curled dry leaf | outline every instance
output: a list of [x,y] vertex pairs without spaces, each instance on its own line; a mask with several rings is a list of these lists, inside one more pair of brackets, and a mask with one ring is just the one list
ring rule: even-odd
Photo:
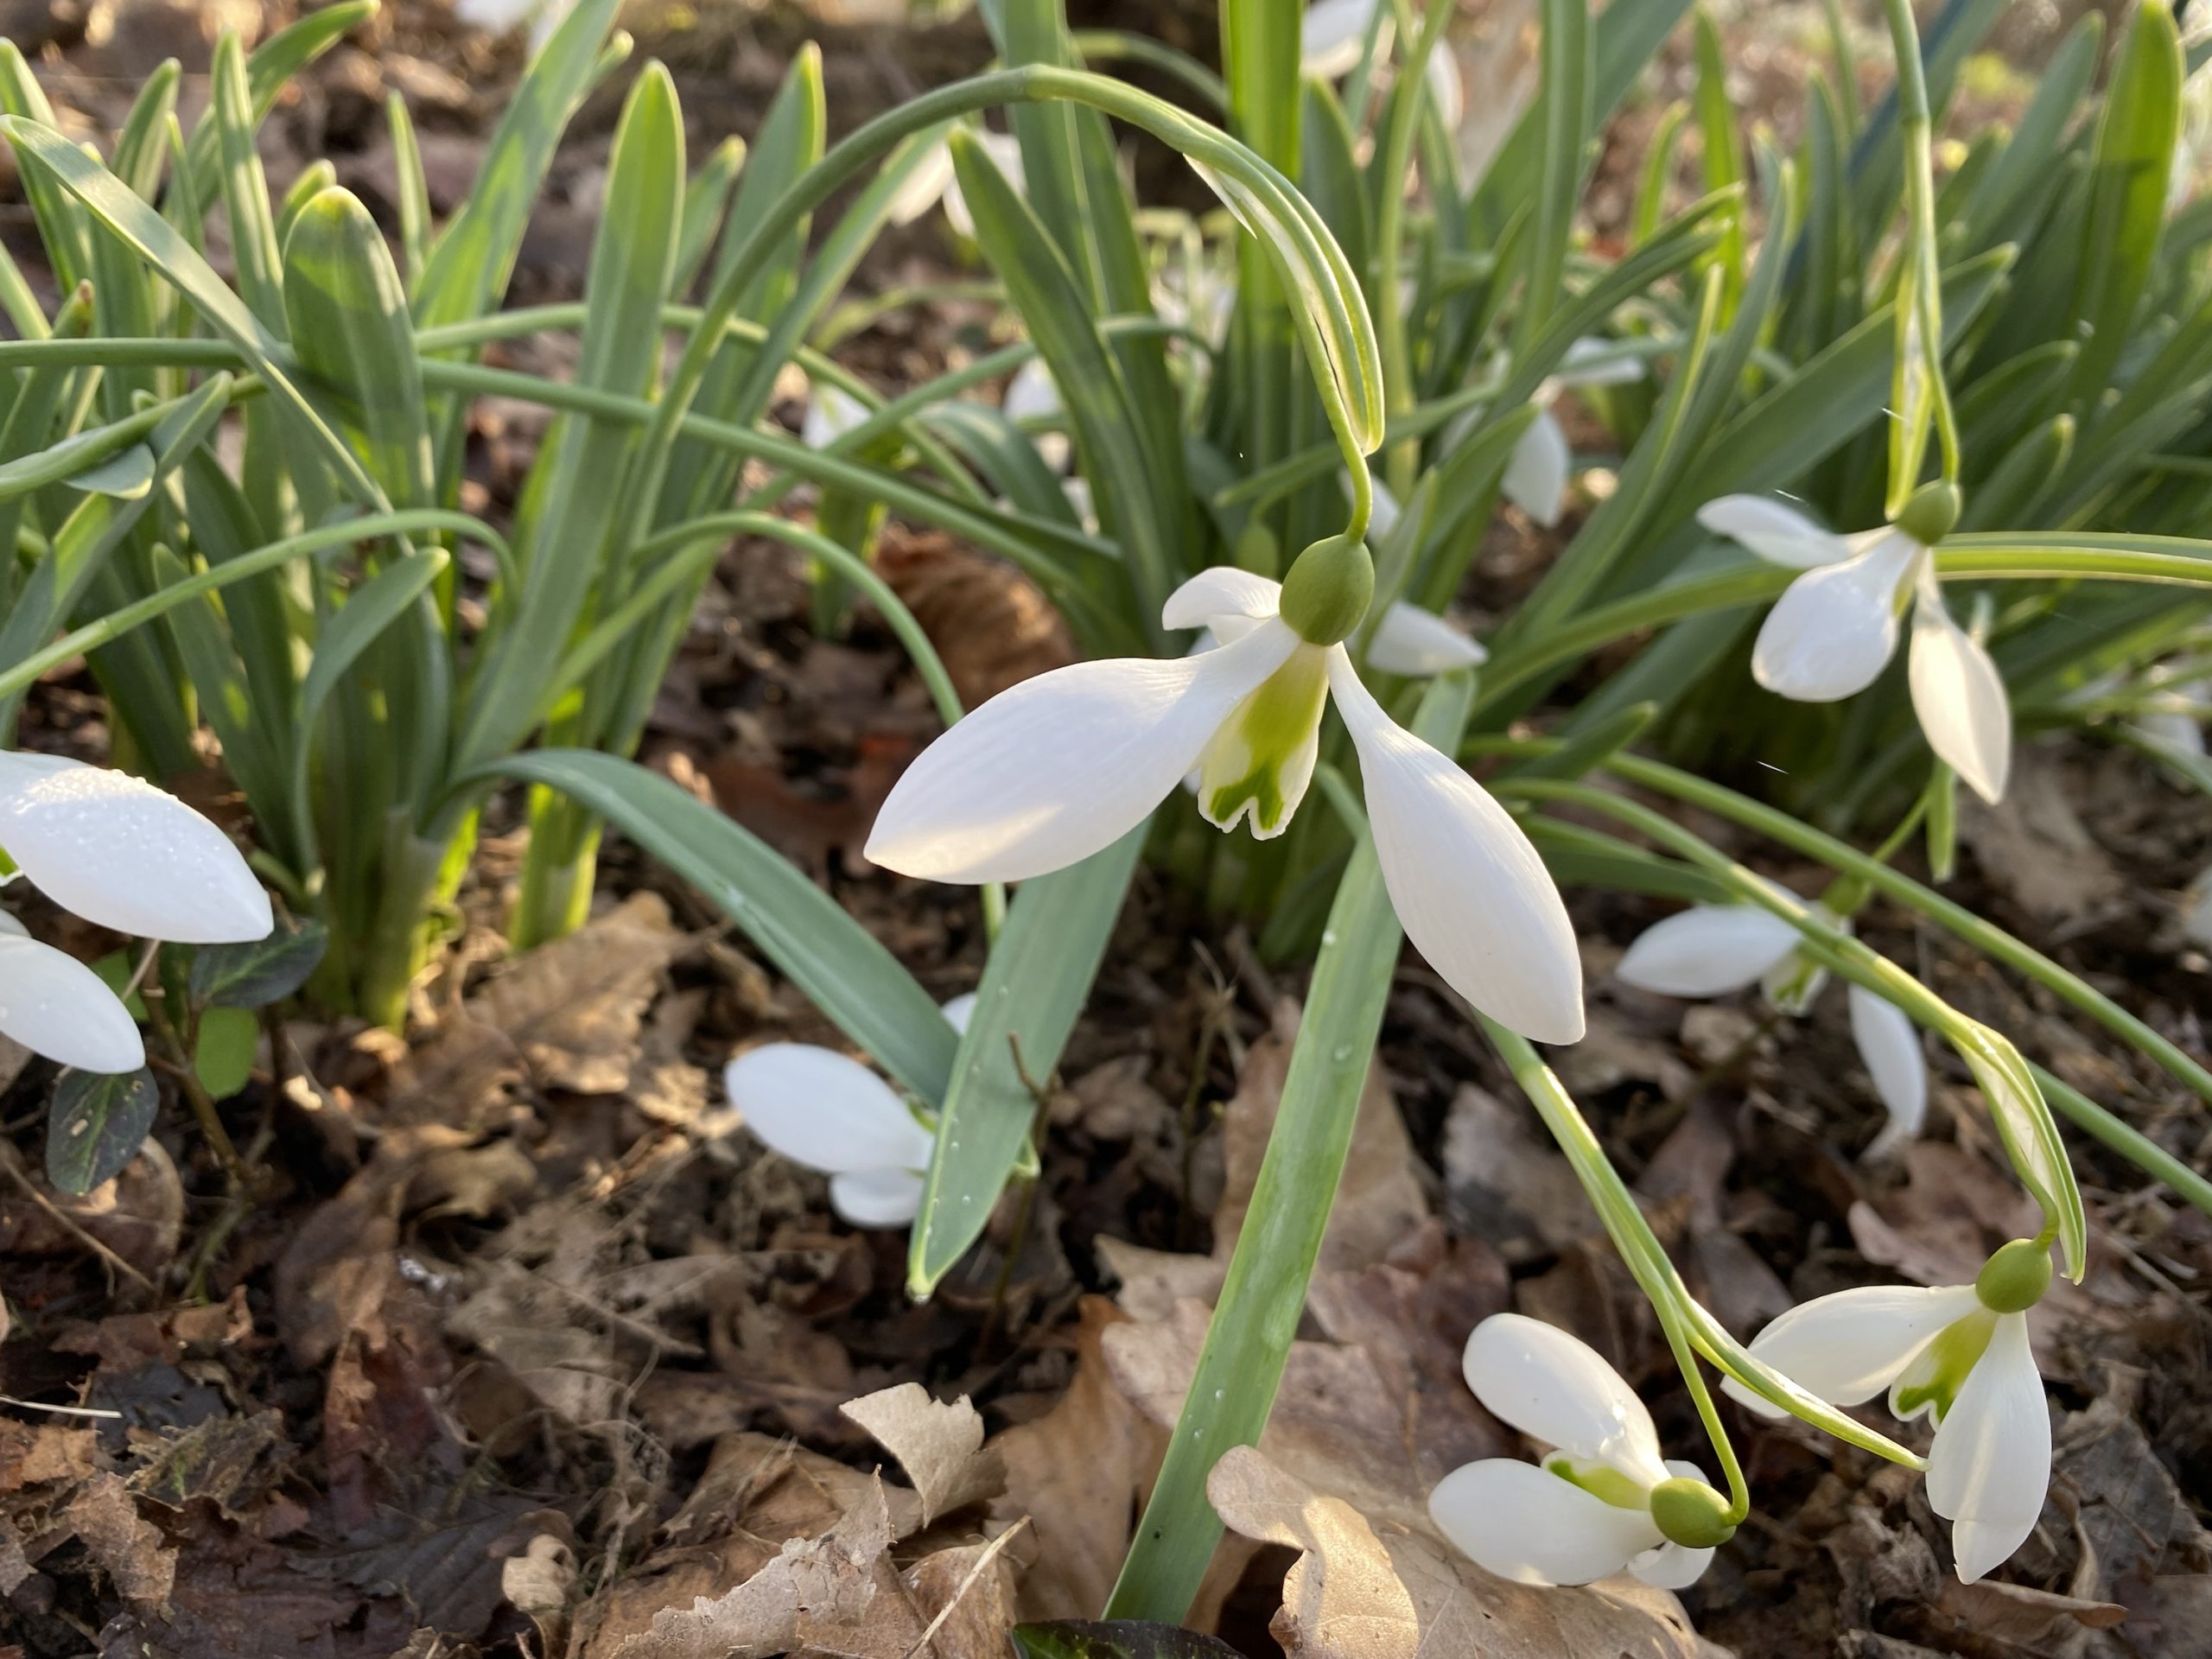
[[983,1449],[984,1425],[967,1396],[949,1404],[934,1400],[919,1383],[910,1382],[845,1402],[840,1411],[863,1428],[897,1459],[920,1497],[924,1525],[972,1503],[997,1496],[1006,1486],[1006,1468],[997,1452]]
[[1222,1457],[1207,1478],[1207,1497],[1225,1524],[1250,1539],[1298,1549],[1301,1554],[1284,1580],[1283,1605],[1270,1624],[1271,1632],[1292,1659],[1412,1659],[1421,1647],[1421,1627],[1409,1594],[1391,1565],[1390,1556],[1364,1517],[1342,1500],[1324,1495],[1287,1475],[1255,1448],[1238,1446]]

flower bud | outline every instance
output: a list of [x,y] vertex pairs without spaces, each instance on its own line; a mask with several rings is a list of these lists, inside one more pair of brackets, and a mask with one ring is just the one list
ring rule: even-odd
[[1895,520],[1896,526],[1924,547],[1936,545],[1955,528],[1962,510],[1962,497],[1957,486],[1945,480],[1924,485],[1911,496]]
[[2048,1244],[2036,1240],[2016,1239],[1999,1248],[1986,1262],[1975,1280],[1975,1293],[1984,1306],[1997,1313],[2022,1313],[2039,1302],[2051,1283],[2052,1268]]
[[1714,1548],[1733,1536],[1737,1525],[1729,1516],[1729,1503],[1726,1496],[1703,1481],[1676,1476],[1651,1487],[1648,1498],[1652,1519],[1669,1541],[1688,1548]]
[[1279,615],[1302,639],[1317,645],[1332,645],[1350,636],[1363,620],[1373,597],[1375,574],[1371,558],[1363,543],[1338,535],[1307,546],[1294,563],[1283,585]]

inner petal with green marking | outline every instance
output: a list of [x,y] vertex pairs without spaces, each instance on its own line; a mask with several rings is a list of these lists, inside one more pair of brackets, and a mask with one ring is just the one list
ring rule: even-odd
[[1592,1494],[1615,1508],[1641,1511],[1649,1508],[1649,1494],[1631,1478],[1610,1465],[1592,1460],[1579,1459],[1564,1453],[1555,1452],[1543,1461],[1543,1467],[1548,1471]]
[[1988,1346],[1996,1327],[1997,1314],[1984,1308],[1958,1319],[1941,1332],[1909,1364],[1892,1387],[1891,1409],[1901,1420],[1909,1421],[1924,1409],[1932,1411],[1932,1421],[1940,1426],[1973,1369]]
[[1325,648],[1302,644],[1280,669],[1241,702],[1212,738],[1200,760],[1198,797],[1201,811],[1208,820],[1226,831],[1248,815],[1254,836],[1265,840],[1282,833],[1309,785],[1317,760],[1319,724],[1327,694]]

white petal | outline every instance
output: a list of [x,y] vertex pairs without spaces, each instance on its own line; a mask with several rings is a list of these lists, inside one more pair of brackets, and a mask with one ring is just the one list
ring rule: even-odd
[[1512,1459],[1489,1459],[1461,1466],[1446,1476],[1430,1494],[1429,1511],[1438,1528],[1455,1548],[1486,1571],[1516,1582],[1535,1585],[1578,1585],[1611,1576],[1663,1539],[1648,1512],[1618,1507],[1536,1465]]
[[906,1169],[884,1169],[838,1173],[829,1183],[833,1210],[849,1224],[868,1228],[903,1226],[912,1222],[918,1214],[925,1183],[923,1176]]
[[817,450],[829,448],[837,439],[868,420],[870,411],[863,403],[841,387],[826,382],[813,386],[803,423],[802,439],[806,445]]
[[0,753],[0,842],[31,882],[62,907],[99,925],[143,938],[194,944],[241,942],[265,938],[274,925],[268,896],[228,837],[215,824],[173,796],[130,774],[51,757]]
[[1274,616],[1280,606],[1281,583],[1235,566],[1219,565],[1205,569],[1178,587],[1163,606],[1162,626],[1172,631],[1208,626],[1224,639],[1231,636],[1216,625],[1222,617],[1264,618]]
[[1948,615],[1931,564],[1923,566],[1919,580],[1909,663],[1909,677],[1914,707],[1931,748],[1984,800],[1994,804],[2002,798],[2007,778],[2012,742],[2011,711],[2002,677],[1986,652]]
[[2031,1352],[2024,1314],[2000,1315],[1988,1347],[1974,1366],[1938,1429],[1929,1455],[1926,1489],[1932,1509],[1955,1522],[1954,1549],[1961,1581],[1973,1583],[2007,1559],[2030,1536],[2042,1511],[2050,1474],[2051,1438],[2044,1390]]
[[[1644,379],[1648,365],[1642,357],[1625,353],[1620,343],[1608,340],[1586,337],[1572,342],[1554,377],[1565,385],[1611,385],[1633,384]],[[1726,498],[1722,499],[1764,501],[1764,498]]]
[[805,1044],[772,1043],[747,1051],[729,1062],[725,1072],[725,1091],[754,1133],[774,1151],[796,1162],[830,1174],[881,1169],[915,1170],[927,1166],[933,1141],[898,1094],[867,1066],[835,1051]]
[[1697,510],[1697,519],[1708,531],[1731,538],[1768,562],[1792,568],[1805,569],[1840,563],[1853,556],[1850,541],[1823,528],[1802,513],[1769,497],[1732,494],[1707,503]]
[[1285,662],[1300,641],[1287,626],[1272,620],[1243,639],[1201,654],[1173,660],[1113,659],[1079,664],[1032,678],[1003,692],[948,730],[906,770],[880,810],[865,851],[872,861],[906,874],[944,881],[1018,880],[1067,867],[1108,846],[1140,823],[1195,766],[1208,741],[1240,701]]
[[1329,670],[1332,690],[1358,753],[1373,836],[1385,884],[1408,938],[1446,982],[1483,1013],[1531,1039],[1554,1044],[1578,1041],[1584,1032],[1580,962],[1575,936],[1558,890],[1538,854],[1510,816],[1455,762],[1392,721],[1364,688],[1341,646],[1332,649]]
[[1558,523],[1572,466],[1572,453],[1563,429],[1547,409],[1519,439],[1503,477],[1502,487],[1506,496],[1538,524],[1550,528]]
[[1809,570],[1792,582],[1770,612],[1755,644],[1752,664],[1755,678],[1768,690],[1800,702],[1830,702],[1853,696],[1874,682],[1895,651],[1897,632],[1897,590],[1923,549],[1899,533],[1887,537],[1846,562]]
[[[1026,180],[1022,155],[1018,137],[986,129],[972,129],[972,136],[978,141],[986,156],[1007,179],[1018,194],[1026,194]],[[971,238],[976,232],[972,213],[965,201],[955,171],[946,180],[942,196],[948,222],[962,237]]]
[[1002,411],[1010,418],[1016,420],[1050,420],[1064,413],[1064,405],[1051,370],[1041,357],[1033,357],[1023,364],[1010,380],[1002,401]]
[[1331,80],[1350,70],[1359,60],[1363,41],[1376,6],[1376,0],[1319,0],[1306,11],[1301,21],[1301,73]]
[[[1061,487],[1077,523],[1086,533],[1096,534],[1100,527],[1089,480],[1078,475],[1063,479]],[[1054,463],[1039,450],[1039,454],[1049,467]]]
[[1850,1020],[1855,1043],[1891,1120],[1866,1155],[1878,1156],[1918,1135],[1925,1122],[1929,1092],[1926,1061],[1915,1023],[1891,1001],[1853,984],[1848,993]]
[[955,1031],[964,1035],[976,1004],[977,994],[970,992],[957,995],[941,1005],[941,1013]]
[[135,1071],[144,1064],[144,1050],[137,1026],[120,1000],[92,969],[61,950],[11,931],[0,932],[0,1032],[31,1051],[60,1064],[90,1072],[118,1073]]
[[2138,733],[2155,744],[2185,756],[2202,758],[2208,753],[2202,731],[2194,715],[2175,709],[2152,709],[2139,714],[2132,723]]
[[[1931,1288],[1883,1286],[1844,1290],[1792,1307],[1767,1325],[1749,1346],[1753,1356],[1819,1398],[1838,1406],[1859,1405],[1885,1389],[1943,1328],[1980,1306],[1971,1285]],[[1724,1379],[1724,1389],[1733,1399],[1764,1414],[1780,1417],[1782,1410],[1730,1379]]]
[[1786,920],[1757,906],[1698,906],[1661,921],[1637,936],[1616,968],[1617,977],[1637,988],[1678,997],[1701,998],[1726,995],[1749,987],[1796,948],[1801,936]]
[[1425,68],[1427,91],[1446,133],[1456,131],[1465,114],[1465,103],[1459,64],[1447,42],[1440,40],[1435,45]]
[[1688,1587],[1703,1575],[1716,1552],[1713,1548],[1693,1548],[1669,1541],[1634,1559],[1629,1566],[1635,1577],[1657,1588],[1676,1592]]
[[1458,626],[1434,613],[1404,601],[1396,601],[1386,608],[1369,645],[1366,661],[1370,669],[1394,674],[1427,677],[1478,665],[1487,658],[1484,649]]
[[932,143],[928,153],[909,174],[892,200],[887,213],[891,223],[901,226],[912,223],[944,199],[954,181],[955,171],[948,141],[941,137]]
[[1649,1412],[1632,1389],[1594,1350],[1572,1335],[1537,1319],[1508,1313],[1484,1319],[1471,1334],[1463,1356],[1463,1370],[1471,1389],[1491,1413],[1530,1437],[1580,1459],[1604,1463],[1646,1489],[1669,1478]]

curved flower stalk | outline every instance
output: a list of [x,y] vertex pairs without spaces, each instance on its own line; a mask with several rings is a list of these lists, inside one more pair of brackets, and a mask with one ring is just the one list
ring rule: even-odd
[[[1386,0],[1319,0],[1306,10],[1301,22],[1301,73],[1332,81],[1351,71],[1358,62],[1376,10]],[[1459,70],[1449,49],[1440,44],[1429,56],[1425,73],[1431,99],[1446,130],[1455,130],[1464,116],[1464,94]],[[1377,56],[1387,53],[1392,22],[1386,10],[1378,38]]]
[[1446,1476],[1430,1494],[1429,1512],[1452,1544],[1487,1571],[1526,1585],[1579,1585],[1627,1571],[1658,1588],[1681,1589],[1696,1581],[1733,1528],[1726,1518],[1727,1502],[1693,1463],[1662,1459],[1654,1424],[1641,1400],[1595,1351],[1572,1336],[1524,1315],[1507,1313],[1487,1318],[1471,1333],[1462,1357],[1465,1379],[1485,1408],[1506,1423],[1554,1449],[1536,1463],[1499,1458],[1465,1465]]
[[1874,683],[1896,651],[1901,615],[1909,602],[1912,613],[1909,677],[1914,708],[1930,747],[1975,792],[1993,804],[2005,790],[2012,738],[2011,710],[2003,681],[1987,652],[1951,618],[1942,599],[1930,550],[1956,520],[1956,493],[1947,485],[1923,488],[1891,525],[1845,537],[1826,531],[1794,509],[1768,498],[1744,495],[1722,497],[1698,509],[1700,524],[1774,563],[1804,570],[1771,608],[1753,650],[1752,669],[1760,685],[1793,700],[1823,703],[1852,696]]
[[[1801,1015],[1826,985],[1827,973],[1803,963],[1799,931],[1775,913],[1752,905],[1695,906],[1647,929],[1632,943],[1616,969],[1618,978],[1637,988],[1680,998],[1701,999],[1731,995],[1760,983],[1768,1001],[1781,1012]],[[1929,1097],[1928,1071],[1917,1032],[1910,1018],[1895,1004],[1855,983],[1847,988],[1852,1034],[1890,1121],[1865,1152],[1867,1159],[1881,1158],[1918,1135],[1924,1123]]]
[[1641,359],[1623,355],[1609,341],[1585,338],[1573,342],[1558,372],[1541,381],[1532,400],[1539,405],[1539,416],[1518,441],[1501,480],[1503,493],[1536,523],[1548,529],[1559,523],[1573,467],[1572,448],[1551,407],[1563,391],[1572,387],[1628,385],[1643,378],[1646,370]]
[[1284,831],[1313,776],[1325,708],[1333,696],[1359,756],[1380,868],[1407,935],[1448,983],[1495,1020],[1539,1041],[1573,1042],[1583,1032],[1579,953],[1564,906],[1538,855],[1513,819],[1454,762],[1395,724],[1366,690],[1341,642],[1362,620],[1372,593],[1372,568],[1363,550],[1338,537],[1306,550],[1283,584],[1226,566],[1200,572],[1168,599],[1162,619],[1168,629],[1211,628],[1221,646],[1172,660],[1110,659],[1059,669],[1007,690],[946,732],[912,766],[886,800],[865,851],[872,861],[914,877],[966,883],[1022,880],[1073,865],[1134,830],[1195,768],[1201,813],[1224,831],[1247,820],[1258,838]]
[[[2010,1557],[2032,1532],[2042,1510],[2050,1471],[2052,1440],[2043,1386],[2030,1344],[2026,1313],[2047,1290],[2052,1274],[2047,1240],[2014,1240],[1993,1255],[1973,1285],[1936,1287],[1873,1287],[1842,1291],[1796,1306],[1771,1322],[1751,1344],[1751,1354],[1836,1407],[1856,1406],[1887,1389],[1889,1410],[1903,1421],[1927,1414],[1936,1430],[1929,1458],[1927,1495],[1936,1513],[1953,1522],[1956,1570],[1961,1581],[1974,1583]],[[1723,1386],[1732,1397],[1765,1416],[1782,1412],[1729,1379]]]
[[[178,798],[134,776],[67,759],[22,753],[0,753],[0,842],[22,876],[59,906],[100,926],[143,938],[192,944],[238,943],[264,938],[275,925],[268,897],[232,843],[218,827]],[[117,995],[87,968],[63,952],[31,939],[13,917],[0,918],[0,1031],[38,1053],[86,1071],[128,1072],[143,1065],[144,1052],[136,1024]]]
[[[837,1051],[804,1043],[770,1043],[747,1051],[729,1061],[724,1072],[725,1091],[758,1138],[781,1156],[830,1176],[830,1196],[836,1212],[851,1225],[871,1228],[899,1227],[911,1223],[918,1213],[933,1144],[933,1134],[912,1104],[868,1067]],[[948,1001],[941,1010],[956,1031],[964,1032],[976,1002],[970,993]]]

